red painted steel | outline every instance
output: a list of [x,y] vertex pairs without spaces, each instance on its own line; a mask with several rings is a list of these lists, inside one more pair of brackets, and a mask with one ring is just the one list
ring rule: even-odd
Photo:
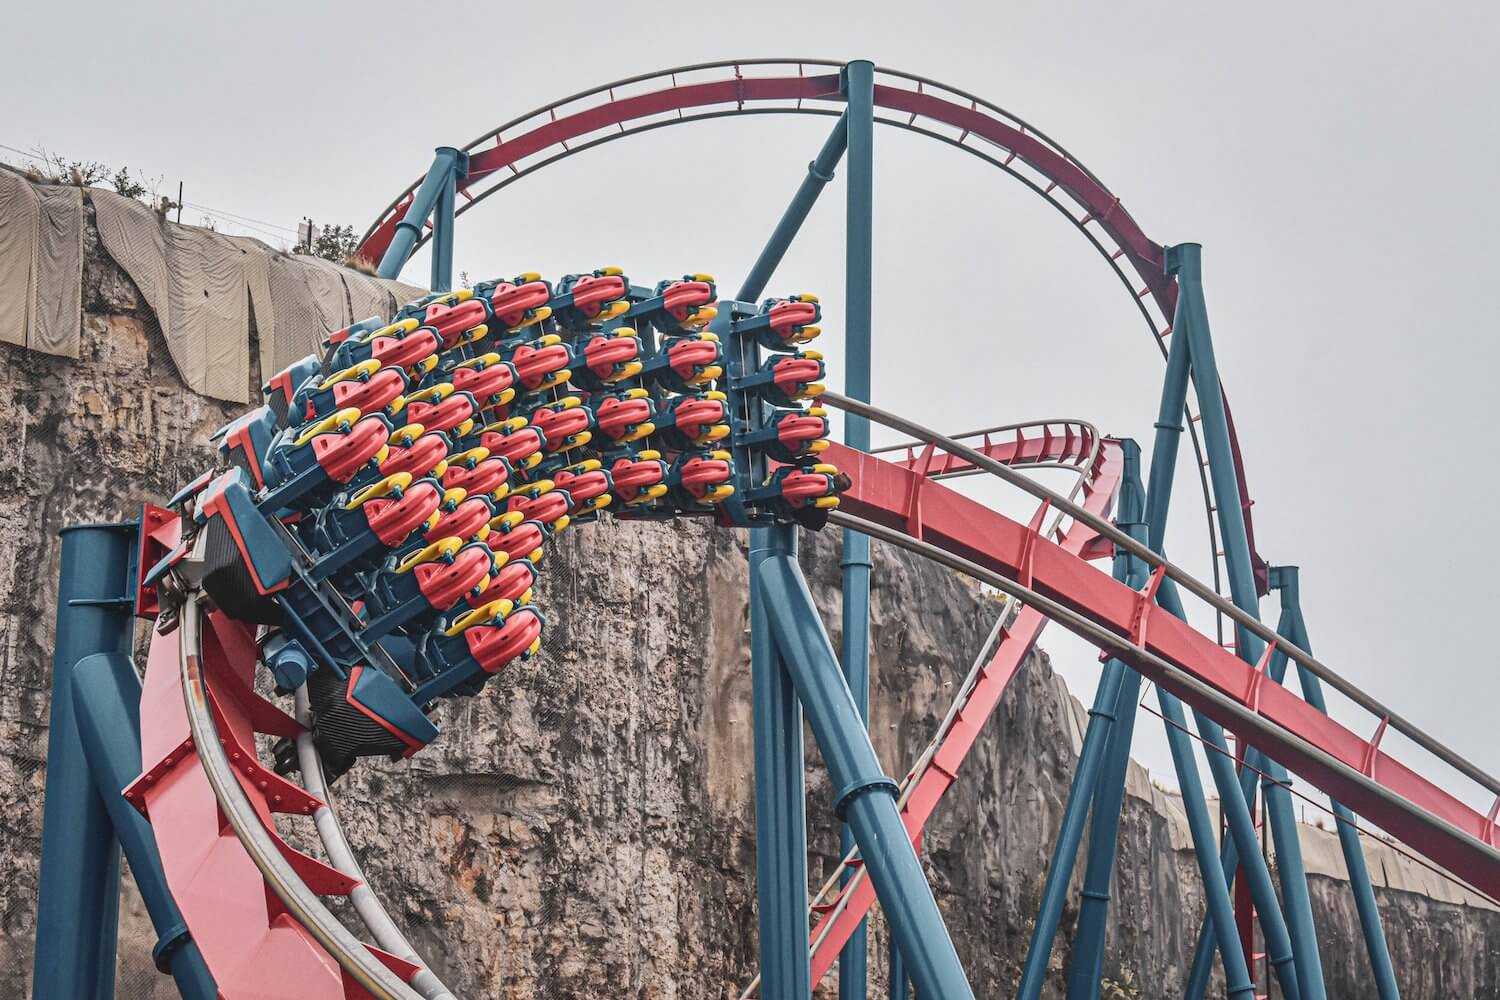
[[[143,761],[158,762],[131,788],[139,790],[156,838],[171,891],[223,997],[274,1000],[345,1000],[341,968],[279,904],[218,809],[217,801],[193,750],[180,682],[178,635],[152,636],[141,705]],[[248,681],[256,660],[252,649],[235,642],[229,657],[223,656],[222,634],[243,629],[214,614],[204,635],[204,661],[229,665]],[[248,717],[233,698],[226,698],[221,679],[215,691],[226,735],[252,748],[254,736]],[[270,829],[270,813],[265,794],[255,784],[242,778],[240,783]]]
[[[1122,637],[1138,637],[1140,646],[1252,711],[1272,726],[1255,734],[1251,742],[1310,783],[1366,817],[1443,868],[1492,896],[1500,893],[1500,866],[1479,844],[1500,847],[1485,816],[1277,684],[1254,685],[1256,668],[1114,579],[1048,539],[1030,539],[1036,532],[936,482],[923,486],[923,514],[919,538],[1003,576],[1016,580],[1028,548],[1034,589]],[[915,472],[834,443],[823,457],[849,473],[854,485],[842,498],[842,510],[904,532]],[[1127,654],[1121,655],[1147,677],[1239,735],[1239,722],[1162,670]],[[1402,802],[1392,803],[1305,750],[1302,741],[1370,777]],[[1258,705],[1248,705],[1245,694],[1258,689]]]
[[[956,781],[960,765],[974,745],[979,734],[1049,620],[1030,607],[1023,607],[992,654],[926,770],[915,777],[916,785],[900,812],[908,835],[919,848],[922,831],[943,795]],[[832,967],[842,949],[876,900],[872,880],[864,878],[850,884],[832,900],[825,916],[813,927],[812,940],[818,942],[811,955],[812,981],[818,983]],[[1105,438],[1098,458],[1086,481],[1083,508],[1102,517],[1113,507],[1124,467],[1118,443]],[[1068,442],[1077,450],[1067,451],[1060,436],[1043,448],[1043,437],[1021,440],[979,448],[997,461],[1020,463],[1087,455],[1093,443],[1083,438]],[[1080,556],[1099,535],[1086,524],[1074,524],[1064,535],[1060,544],[1064,550]],[[908,459],[903,465],[908,470],[925,467],[930,477],[943,462]],[[1041,516],[1032,520],[1033,533],[1042,526]],[[847,894],[848,903],[840,909],[837,900]],[[1038,513],[1044,515],[1048,505],[1044,503]]]
[[[1018,121],[1013,125],[973,98],[962,104],[945,98],[963,93],[940,84],[928,91],[919,79],[916,90],[879,82],[874,89],[875,108],[902,113],[909,127],[919,118],[960,130],[966,140],[971,134],[1007,153],[1003,167],[1018,158],[1048,181],[1044,197],[1059,187],[1084,210],[1079,227],[1095,224],[1120,248],[1111,259],[1124,255],[1144,284],[1138,298],[1149,296],[1170,325],[1175,313],[1178,286],[1164,271],[1165,249],[1147,236],[1116,195],[1055,144]],[[518,162],[552,147],[564,148],[584,137],[667,113],[732,104],[742,113],[747,103],[796,100],[799,113],[805,101],[841,102],[838,73],[803,75],[781,77],[744,78],[737,63],[713,67],[735,72],[732,78],[678,85],[675,72],[670,77],[673,85],[645,94],[615,98],[613,85],[607,89],[609,101],[560,117],[553,108],[548,120],[506,140],[494,133],[495,145],[478,151],[471,143],[468,173],[457,189],[471,198],[470,188],[500,170],[516,171]],[[1225,403],[1232,454],[1258,593],[1268,593],[1268,564],[1258,555],[1243,458],[1226,396]],[[372,227],[356,252],[373,265],[383,256],[420,180]],[[1170,336],[1170,326],[1159,337]]]

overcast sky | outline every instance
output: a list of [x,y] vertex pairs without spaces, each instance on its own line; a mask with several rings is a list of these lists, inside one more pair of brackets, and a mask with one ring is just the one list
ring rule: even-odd
[[[512,116],[591,85],[676,64],[760,56],[866,58],[980,94],[1049,132],[1110,186],[1155,241],[1200,241],[1217,354],[1241,434],[1261,551],[1271,562],[1300,564],[1309,629],[1319,657],[1492,771],[1500,769],[1494,719],[1500,691],[1492,646],[1497,539],[1489,524],[1497,477],[1490,430],[1497,356],[1494,170],[1500,73],[1496,4],[1260,5],[1072,4],[569,4],[565,6],[394,4],[125,5],[84,0],[70,7],[66,37],[43,4],[7,12],[8,45],[0,144],[108,162],[186,189],[185,223],[214,214],[220,228],[289,241],[299,217],[364,226],[428,162],[433,145],[462,144]],[[876,133],[875,400],[935,427],[956,430],[1035,417],[1077,416],[1149,448],[1162,364],[1126,291],[1083,239],[1048,205],[992,168],[940,144],[885,128]],[[615,263],[642,281],[703,269],[736,286],[825,134],[828,120],[779,118],[700,124],[620,141],[523,180],[466,217],[458,235],[457,264],[475,278],[534,269],[552,275]],[[772,288],[821,294],[833,385],[841,364],[843,182],[831,186]],[[1185,451],[1168,550],[1197,573],[1208,572],[1203,513]],[[1098,667],[1086,649],[1050,632],[1043,640],[1080,697],[1089,699]],[[1139,754],[1159,775],[1171,772],[1155,718],[1143,717]],[[406,274],[426,281],[425,255]],[[1342,714],[1362,731],[1374,720]]]

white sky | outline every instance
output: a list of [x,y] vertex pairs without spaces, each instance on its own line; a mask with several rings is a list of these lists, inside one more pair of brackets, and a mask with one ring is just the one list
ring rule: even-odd
[[[1498,356],[1491,233],[1500,223],[1500,201],[1492,196],[1500,69],[1494,46],[1500,11],[1494,4],[1262,5],[1231,10],[1168,4],[573,4],[543,8],[441,4],[125,5],[84,0],[70,7],[65,38],[55,15],[35,3],[7,12],[7,53],[0,144],[131,166],[196,205],[258,221],[251,227],[220,215],[219,228],[288,238],[301,216],[363,227],[428,161],[433,145],[462,143],[517,113],[597,83],[674,64],[765,55],[870,59],[978,93],[1045,129],[1110,185],[1154,240],[1203,242],[1207,295],[1221,369],[1238,419],[1263,556],[1303,567],[1303,602],[1319,657],[1492,771],[1500,769],[1493,719],[1500,692],[1490,641],[1497,546],[1487,503],[1497,485],[1488,426]],[[956,430],[1041,416],[1078,416],[1149,447],[1162,365],[1122,287],[1091,249],[1048,205],[990,167],[939,144],[884,128],[877,135],[875,400],[933,426]],[[554,275],[610,263],[643,280],[706,269],[733,291],[820,143],[829,121],[776,118],[670,128],[583,154],[514,186],[465,218],[458,235],[457,265],[476,278],[533,269]],[[822,295],[833,385],[841,364],[843,188],[832,185],[771,288]],[[1185,448],[1168,551],[1197,573],[1209,567],[1195,482]],[[1085,702],[1098,674],[1094,656],[1052,631],[1042,641]],[[1160,776],[1170,772],[1156,719],[1143,715],[1138,753]],[[406,274],[425,281],[425,255]]]

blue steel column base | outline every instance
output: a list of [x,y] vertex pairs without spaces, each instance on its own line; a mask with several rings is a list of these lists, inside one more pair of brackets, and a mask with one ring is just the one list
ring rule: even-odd
[[154,834],[148,822],[120,793],[142,772],[139,705],[142,688],[130,657],[117,652],[87,656],[73,671],[71,697],[89,773],[104,804],[159,939],[152,953],[158,971],[172,974],[184,1000],[214,1000],[218,990],[168,888]]
[[900,817],[895,796],[880,782],[882,771],[798,565],[789,555],[772,555],[760,563],[758,580],[761,601],[782,657],[813,730],[834,787],[849,790],[863,785],[872,790],[849,799],[846,817],[895,940],[905,958],[920,996],[964,1000],[974,995]]
[[806,1000],[811,991],[807,886],[805,792],[802,710],[790,678],[772,636],[773,623],[759,587],[768,558],[795,558],[796,533],[790,525],[750,530],[751,674],[753,707],[757,841],[756,845],[761,997]]
[[[874,64],[868,61],[854,61],[843,69],[841,84],[846,98],[848,174],[846,222],[846,394],[857,400],[870,401],[871,381],[874,86]],[[868,726],[869,676],[869,602],[871,569],[869,537],[845,529],[843,536],[842,584],[843,602],[843,672],[860,718]],[[863,921],[840,952],[839,1000],[865,1000],[867,993],[867,928]],[[867,418],[846,414],[845,441],[850,447],[867,452],[870,446],[870,427]],[[852,837],[846,827],[840,834],[846,848]],[[868,791],[872,786],[866,785],[854,791]]]
[[71,526],[62,531],[55,648],[53,664],[33,983],[33,1000],[110,1000],[114,995],[120,876],[120,849],[105,803],[91,780],[72,696],[74,671],[80,662],[96,653],[129,654],[134,626],[134,569],[138,527],[136,522]]

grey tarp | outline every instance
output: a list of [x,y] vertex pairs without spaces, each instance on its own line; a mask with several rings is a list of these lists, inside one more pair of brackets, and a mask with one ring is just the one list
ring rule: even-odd
[[249,321],[252,310],[259,342],[258,357],[262,380],[302,357],[316,352],[326,334],[371,315],[388,316],[395,307],[425,293],[419,288],[362,274],[317,258],[277,252],[254,238],[228,236],[204,229],[163,223],[147,206],[108,192],[91,192],[104,249],[128,272],[157,316],[172,357],[184,381],[198,393],[245,403],[249,395]]
[[0,301],[6,304],[0,312],[0,340],[46,353],[74,358],[79,354],[83,253],[83,205],[81,188],[65,185],[33,184],[14,172],[0,170]]
[[10,171],[0,170],[0,342],[25,346],[30,323],[34,296],[33,275],[40,204],[28,182]]

